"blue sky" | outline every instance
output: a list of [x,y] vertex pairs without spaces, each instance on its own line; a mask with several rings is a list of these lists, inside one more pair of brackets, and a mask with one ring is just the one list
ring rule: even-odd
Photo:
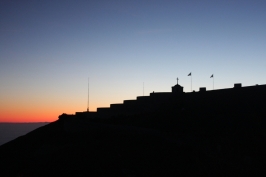
[[158,92],[166,92],[171,91],[171,86],[176,85],[176,76],[186,92],[190,92],[190,79],[187,75],[192,71],[193,83],[193,90],[198,91],[200,87],[207,87],[208,90],[212,89],[212,80],[209,76],[214,75],[216,89],[232,87],[234,83],[241,83],[245,86],[266,83],[266,52],[266,1],[260,0],[211,0],[185,0],[181,1],[167,0],[152,0],[132,1],[128,0],[98,1],[47,0],[43,1],[4,1],[0,1],[0,40],[0,77],[1,87],[0,98],[1,112],[5,111],[11,107],[23,107],[20,111],[30,114],[30,110],[34,109],[46,112],[55,109],[53,119],[63,112],[70,113],[85,110],[87,105],[87,81],[90,76],[90,107],[92,111],[99,107],[105,107],[112,103],[119,103],[126,99],[132,99],[143,94],[143,81],[145,86],[144,93],[146,95],[153,91]]

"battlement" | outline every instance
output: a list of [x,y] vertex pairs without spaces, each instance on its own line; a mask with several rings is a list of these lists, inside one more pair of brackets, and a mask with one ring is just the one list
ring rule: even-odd
[[98,117],[101,118],[105,118],[120,115],[127,115],[147,113],[153,113],[159,110],[164,111],[171,109],[174,110],[197,110],[202,110],[211,112],[218,111],[224,109],[228,110],[233,109],[246,111],[252,107],[255,111],[254,105],[259,108],[262,103],[265,103],[266,97],[266,85],[259,85],[243,87],[241,83],[236,83],[233,88],[229,88],[216,90],[206,90],[206,87],[200,87],[198,92],[183,92],[183,87],[178,84],[172,87],[172,92],[153,92],[148,96],[139,96],[134,100],[124,100],[123,103],[115,103],[110,105],[110,107],[101,107],[97,108],[97,112],[76,112],[75,116],[80,117],[94,118]]

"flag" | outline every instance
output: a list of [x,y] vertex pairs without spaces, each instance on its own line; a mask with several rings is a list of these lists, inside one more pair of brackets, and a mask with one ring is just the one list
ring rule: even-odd
[[210,78],[213,78],[213,74],[212,74]]
[[188,76],[191,76],[191,73],[189,73]]

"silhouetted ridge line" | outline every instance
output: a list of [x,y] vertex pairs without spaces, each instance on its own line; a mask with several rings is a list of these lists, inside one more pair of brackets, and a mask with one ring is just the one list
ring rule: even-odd
[[120,104],[111,104],[109,108],[98,108],[98,112],[78,112],[73,115],[61,114],[59,120],[37,129],[0,147],[0,176],[23,176],[27,177],[36,176],[265,176],[266,122],[266,85],[243,87],[239,84],[235,84],[234,88],[207,91],[204,87],[197,92],[183,93],[183,87],[178,84],[172,87],[172,92],[152,93],[148,96],[140,96],[135,100],[126,100]]
[[178,78],[177,80],[177,84],[172,87],[172,92],[153,92],[148,96],[138,96],[136,100],[124,100],[123,103],[116,103],[112,104],[108,107],[97,108],[97,112],[76,112],[75,115],[69,115],[63,114],[59,116],[59,119],[63,119],[67,117],[73,116],[81,118],[89,118],[94,119],[98,118],[107,119],[111,117],[118,116],[124,116],[137,115],[146,113],[150,113],[168,111],[173,110],[183,112],[187,112],[192,109],[194,113],[205,112],[212,113],[219,112],[232,112],[239,111],[248,112],[249,110],[258,111],[262,111],[264,101],[266,92],[266,85],[259,85],[243,87],[240,83],[235,84],[233,88],[222,89],[216,90],[208,90],[204,87],[200,87],[199,91],[197,92],[194,91],[185,93],[183,90],[183,87],[178,84]]

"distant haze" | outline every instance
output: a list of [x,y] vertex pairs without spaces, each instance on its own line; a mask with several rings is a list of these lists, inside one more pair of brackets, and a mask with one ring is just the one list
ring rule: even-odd
[[20,136],[24,135],[38,128],[47,124],[49,123],[0,123],[0,146],[6,143],[19,137]]

